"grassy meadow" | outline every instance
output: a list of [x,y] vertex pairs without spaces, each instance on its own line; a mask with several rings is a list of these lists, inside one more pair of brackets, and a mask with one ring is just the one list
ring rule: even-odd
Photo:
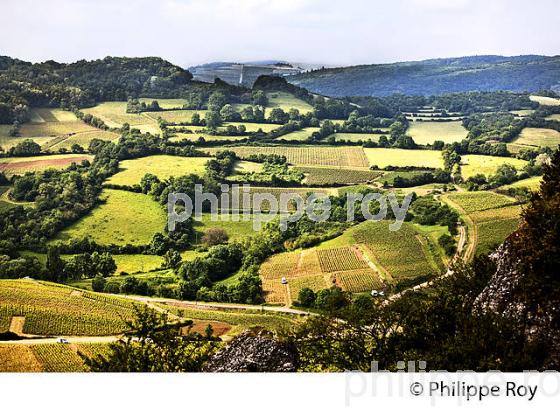
[[438,140],[447,143],[459,142],[465,138],[468,132],[462,125],[460,121],[439,122],[429,121],[424,121],[420,122],[415,122],[411,123],[406,134],[412,137],[416,144],[422,145],[433,144],[433,142]]
[[209,158],[205,157],[183,157],[164,155],[154,155],[136,159],[120,161],[119,166],[122,170],[107,180],[108,183],[112,184],[129,186],[139,184],[142,178],[147,172],[157,176],[160,180],[164,180],[175,175],[175,177],[190,174],[203,174],[205,170],[205,166]]
[[515,144],[524,146],[535,147],[542,147],[557,148],[560,143],[560,132],[552,129],[538,128],[524,128],[521,133],[513,142]]
[[158,232],[162,232],[166,223],[166,215],[161,206],[146,195],[120,190],[105,189],[102,193],[101,197],[104,202],[96,207],[92,212],[58,234],[52,242],[65,242],[73,238],[81,238],[88,237],[102,245],[114,244],[119,245],[131,244],[136,245],[144,245],[149,244],[154,234]]
[[514,158],[486,156],[482,155],[463,155],[461,162],[461,173],[464,179],[466,179],[477,174],[482,174],[486,176],[489,176],[495,173],[500,165],[504,164],[508,164],[512,165],[518,169],[522,169],[527,163],[526,161]]

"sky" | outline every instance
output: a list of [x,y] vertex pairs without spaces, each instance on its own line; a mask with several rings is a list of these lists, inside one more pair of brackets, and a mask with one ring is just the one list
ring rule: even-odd
[[61,62],[102,58],[106,56],[159,56],[183,67],[215,61],[249,61],[273,59],[338,66],[416,60],[431,58],[489,54],[510,55],[533,54],[560,55],[560,0],[252,0],[22,0],[0,0],[0,54],[35,62],[52,59]]

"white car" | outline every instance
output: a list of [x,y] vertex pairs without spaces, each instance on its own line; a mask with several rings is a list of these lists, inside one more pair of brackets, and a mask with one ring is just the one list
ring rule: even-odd
[[288,282],[288,280],[284,277],[282,277],[281,282],[283,284],[287,284]]
[[57,341],[57,343],[62,344],[69,344],[69,341],[67,339],[63,338],[58,338]]

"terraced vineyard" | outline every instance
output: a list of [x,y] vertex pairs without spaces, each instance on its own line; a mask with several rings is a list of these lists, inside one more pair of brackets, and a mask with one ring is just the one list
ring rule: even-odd
[[125,299],[112,297],[91,292],[79,291],[69,287],[31,280],[0,280],[0,331],[7,331],[13,316],[25,317],[23,329],[24,334],[45,335],[101,335],[116,334],[122,332],[125,328],[123,319],[133,317],[134,303]]
[[436,275],[439,271],[433,255],[429,253],[426,244],[426,239],[416,230],[412,224],[405,222],[398,231],[389,231],[390,221],[381,221],[379,222],[364,222],[357,227],[353,234],[357,242],[364,244],[369,251],[369,256],[385,270],[397,281],[419,277]]
[[380,279],[378,274],[370,269],[358,269],[360,270],[355,270],[336,272],[336,278],[343,290],[355,293],[368,292],[374,289],[380,289],[383,287],[383,283]]
[[300,172],[304,173],[306,177],[304,181],[307,185],[326,186],[342,185],[347,184],[356,184],[370,182],[382,175],[382,172],[359,169],[331,168],[315,167],[296,167],[295,169]]
[[[336,283],[346,290],[354,292],[372,291],[374,285],[380,287],[382,283],[376,271],[372,270],[359,252],[354,247],[342,246],[333,248],[323,249],[313,248],[301,251],[278,254],[273,256],[261,265],[260,273],[262,278],[266,301],[270,303],[277,303],[288,304],[297,299],[300,290],[307,287],[315,291],[328,288]],[[282,284],[280,279],[286,277],[288,284]],[[292,297],[288,301],[288,295]]]
[[[246,158],[251,155],[264,154],[275,154],[285,156],[290,164],[305,166],[324,166],[345,167],[368,168],[369,166],[367,159],[361,147],[340,147],[300,146],[296,147],[286,146],[242,146],[238,147],[230,147],[229,149],[235,152],[240,158]],[[207,148],[204,150],[213,155],[217,152],[223,150],[223,148]]]
[[68,345],[60,344],[41,344],[30,347],[40,362],[43,363],[43,371],[48,372],[79,372],[87,370],[83,362],[76,352],[72,351]]
[[340,248],[325,249],[317,251],[321,268],[323,272],[330,272],[352,270],[367,268],[368,266],[366,262],[358,257],[354,249],[349,247],[338,247]]

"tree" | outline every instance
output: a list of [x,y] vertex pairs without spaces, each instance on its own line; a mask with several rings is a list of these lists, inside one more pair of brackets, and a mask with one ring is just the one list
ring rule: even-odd
[[228,241],[229,237],[226,231],[222,228],[214,227],[216,228],[210,228],[206,230],[202,238],[202,243],[208,246],[212,246],[225,243]]
[[164,261],[163,265],[165,268],[174,269],[178,268],[178,267],[182,261],[182,259],[180,253],[174,250],[170,250],[165,253],[164,257]]
[[81,355],[82,358],[91,371],[98,372],[196,372],[201,371],[204,364],[218,348],[217,343],[208,330],[205,336],[195,333],[189,333],[185,336],[179,336],[179,328],[192,325],[192,321],[171,324],[167,315],[158,313],[146,306],[141,309],[136,309],[135,318],[131,321],[126,322],[128,329],[125,338],[110,344],[110,352],[106,357],[100,356],[93,358]]
[[39,154],[41,152],[41,148],[39,144],[35,143],[32,139],[26,139],[9,150],[10,154],[16,156],[27,156]]
[[195,112],[191,117],[191,124],[196,126],[201,125],[201,121],[200,114],[197,112]]
[[116,263],[110,253],[105,252],[100,254],[95,251],[92,255],[92,259],[93,269],[96,274],[100,274],[101,276],[106,277],[110,276],[114,274],[117,268]]
[[236,118],[237,113],[236,112],[231,104],[226,104],[221,108],[220,113],[221,119],[224,121],[234,121]]
[[254,90],[252,94],[252,104],[255,105],[265,107],[268,105],[268,100],[265,93],[261,90]]
[[308,288],[303,288],[299,291],[298,298],[299,301],[302,307],[311,307],[313,306],[315,302],[316,296],[312,289]]
[[206,112],[205,117],[206,126],[210,129],[215,129],[219,126],[221,125],[222,121],[220,114],[216,111],[212,111],[210,110]]
[[59,281],[63,278],[63,274],[65,265],[64,261],[60,258],[60,251],[58,247],[49,247],[47,250],[47,254],[46,269],[49,280],[55,281]]
[[219,112],[221,109],[227,102],[226,96],[221,92],[219,91],[214,91],[210,96],[208,100],[208,110],[211,111]]
[[99,275],[92,279],[92,290],[96,292],[103,292],[105,289],[107,281],[106,280],[103,276]]

